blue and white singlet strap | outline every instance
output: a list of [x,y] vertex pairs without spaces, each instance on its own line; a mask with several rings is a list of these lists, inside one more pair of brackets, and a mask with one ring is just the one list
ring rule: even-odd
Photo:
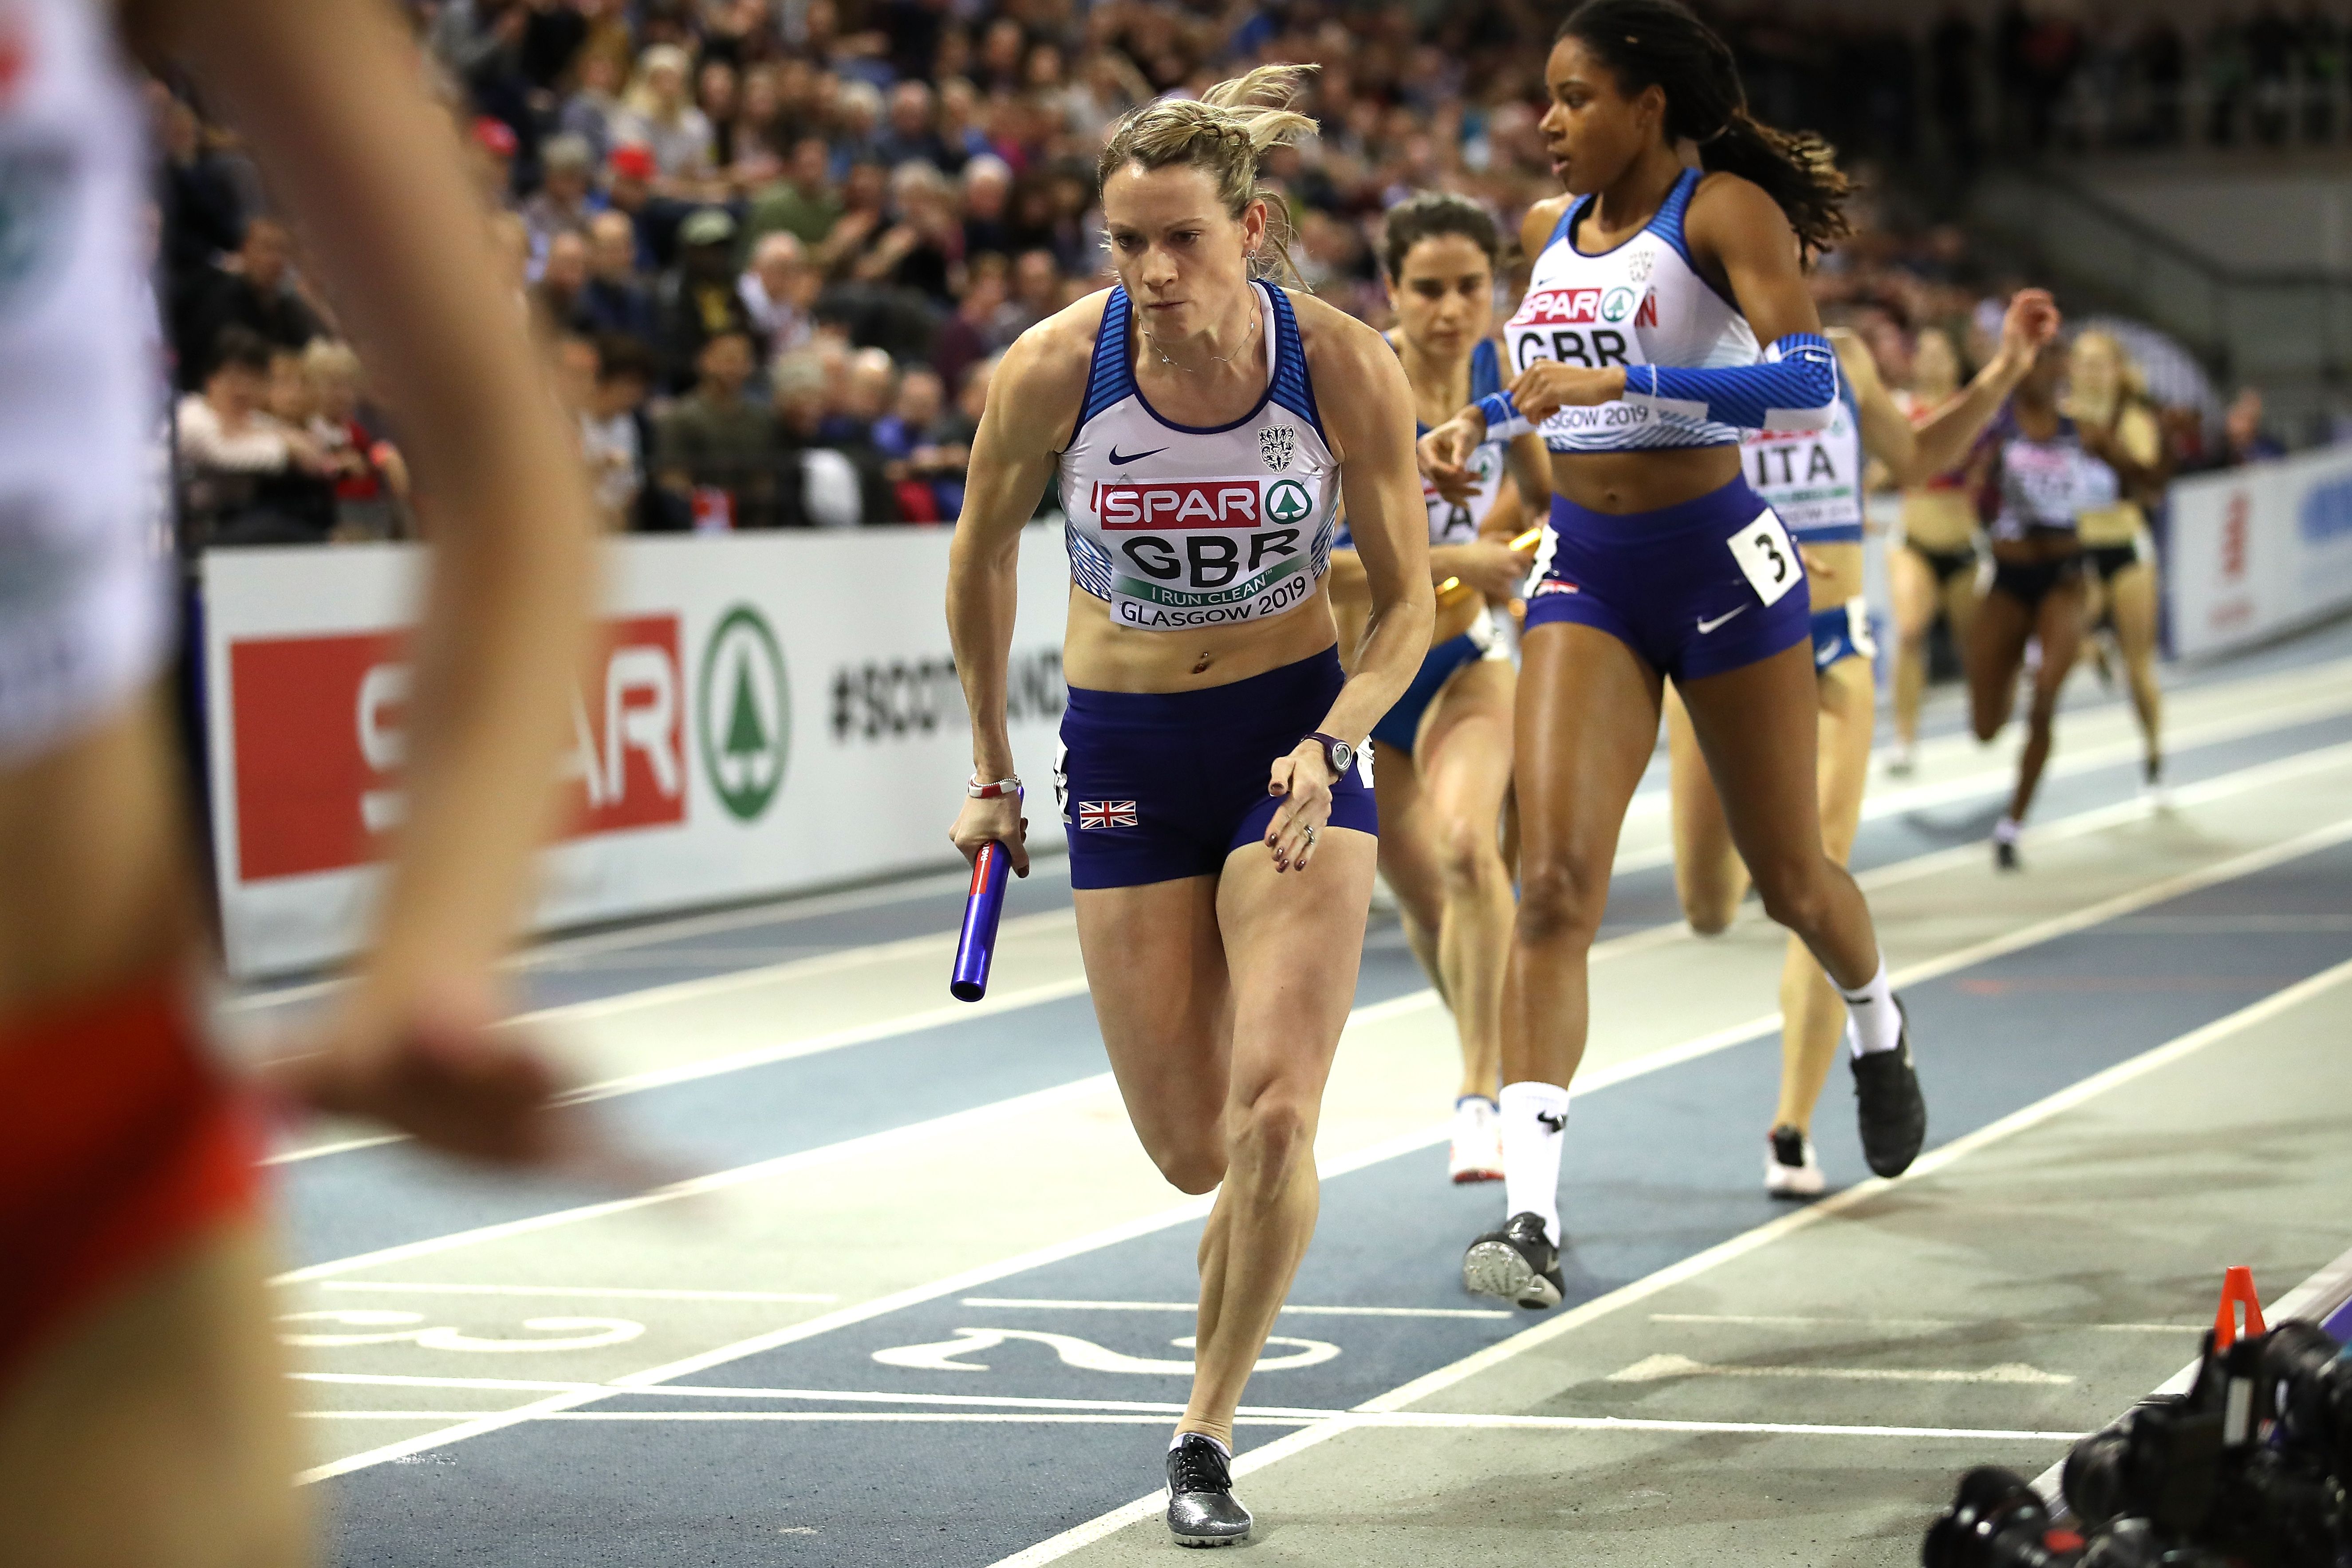
[[1770,344],[1761,363],[1715,368],[1627,366],[1624,402],[1689,417],[1749,429],[1800,430],[1825,428],[1831,422],[1838,395],[1839,368],[1835,352],[1825,336],[1818,333],[1791,333]]

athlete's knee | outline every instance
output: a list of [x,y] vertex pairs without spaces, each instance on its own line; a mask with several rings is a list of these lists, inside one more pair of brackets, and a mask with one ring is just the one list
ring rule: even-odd
[[1213,1142],[1189,1142],[1149,1148],[1155,1163],[1170,1184],[1189,1195],[1202,1195],[1214,1190],[1223,1180],[1226,1163],[1223,1150]]
[[1251,1172],[1262,1184],[1282,1184],[1297,1160],[1308,1156],[1312,1124],[1299,1096],[1278,1088],[1267,1089],[1232,1116],[1228,1165]]
[[1579,939],[1589,942],[1599,928],[1608,892],[1606,866],[1598,868],[1572,855],[1523,855],[1516,935],[1522,945]]
[[1758,867],[1756,878],[1759,897],[1769,919],[1793,931],[1807,932],[1821,929],[1826,922],[1836,896],[1832,869],[1825,856],[1817,855],[1780,857],[1769,868]]
[[1483,822],[1462,816],[1448,816],[1438,830],[1437,861],[1447,892],[1454,894],[1479,890],[1506,876],[1494,820]]
[[1694,933],[1704,938],[1720,935],[1731,926],[1736,913],[1736,901],[1726,899],[1713,889],[1678,889],[1681,907],[1686,921]]

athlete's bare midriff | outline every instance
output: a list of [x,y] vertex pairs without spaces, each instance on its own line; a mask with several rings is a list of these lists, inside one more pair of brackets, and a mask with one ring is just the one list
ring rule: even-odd
[[1901,516],[1906,542],[1917,548],[1958,554],[1970,550],[1978,521],[1973,499],[1963,490],[1916,489],[1903,493]]
[[1066,683],[1087,689],[1137,692],[1174,692],[1224,685],[1315,657],[1336,644],[1338,636],[1327,584],[1318,582],[1311,597],[1292,610],[1268,620],[1190,631],[1141,631],[1115,625],[1107,603],[1072,585],[1063,660]]
[[1589,510],[1619,515],[1660,510],[1706,496],[1739,477],[1742,471],[1741,449],[1734,445],[1708,447],[1550,454],[1553,491]]
[[183,807],[161,703],[144,698],[41,756],[0,767],[0,1018],[15,1017],[46,1002],[83,996],[191,953],[199,936]]

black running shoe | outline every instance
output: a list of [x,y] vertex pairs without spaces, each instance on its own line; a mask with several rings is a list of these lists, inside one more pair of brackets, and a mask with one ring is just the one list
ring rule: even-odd
[[1907,1033],[1907,1019],[1897,999],[1898,1016],[1903,1019],[1898,1045],[1894,1048],[1851,1057],[1857,1099],[1860,1138],[1869,1168],[1881,1178],[1897,1176],[1914,1162],[1923,1146],[1927,1124],[1927,1110],[1914,1065]]
[[1545,1310],[1560,1304],[1565,1292],[1558,1249],[1547,1239],[1542,1220],[1531,1211],[1512,1216],[1501,1229],[1480,1237],[1465,1252],[1463,1268],[1465,1287],[1470,1291],[1511,1301],[1528,1310]]
[[1252,1514],[1233,1496],[1229,1458],[1215,1441],[1202,1434],[1187,1433],[1167,1452],[1166,1469],[1170,1499],[1166,1521],[1176,1543],[1190,1547],[1215,1547],[1239,1543],[1247,1538],[1253,1525]]
[[1996,837],[1993,841],[1995,868],[2000,871],[2014,871],[2020,869],[2020,862],[2015,841]]

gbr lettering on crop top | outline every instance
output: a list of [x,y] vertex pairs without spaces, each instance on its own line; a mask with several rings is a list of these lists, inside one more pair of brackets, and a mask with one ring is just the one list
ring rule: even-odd
[[1158,629],[1242,622],[1287,610],[1314,593],[1313,533],[1319,511],[1312,480],[1286,475],[1094,482],[1088,503],[1113,553],[1112,613],[1121,624]]
[[1634,329],[1659,326],[1655,292],[1621,285],[1610,287],[1569,287],[1530,289],[1505,330],[1515,367],[1522,371],[1537,361],[1549,360],[1586,368],[1646,363]]

